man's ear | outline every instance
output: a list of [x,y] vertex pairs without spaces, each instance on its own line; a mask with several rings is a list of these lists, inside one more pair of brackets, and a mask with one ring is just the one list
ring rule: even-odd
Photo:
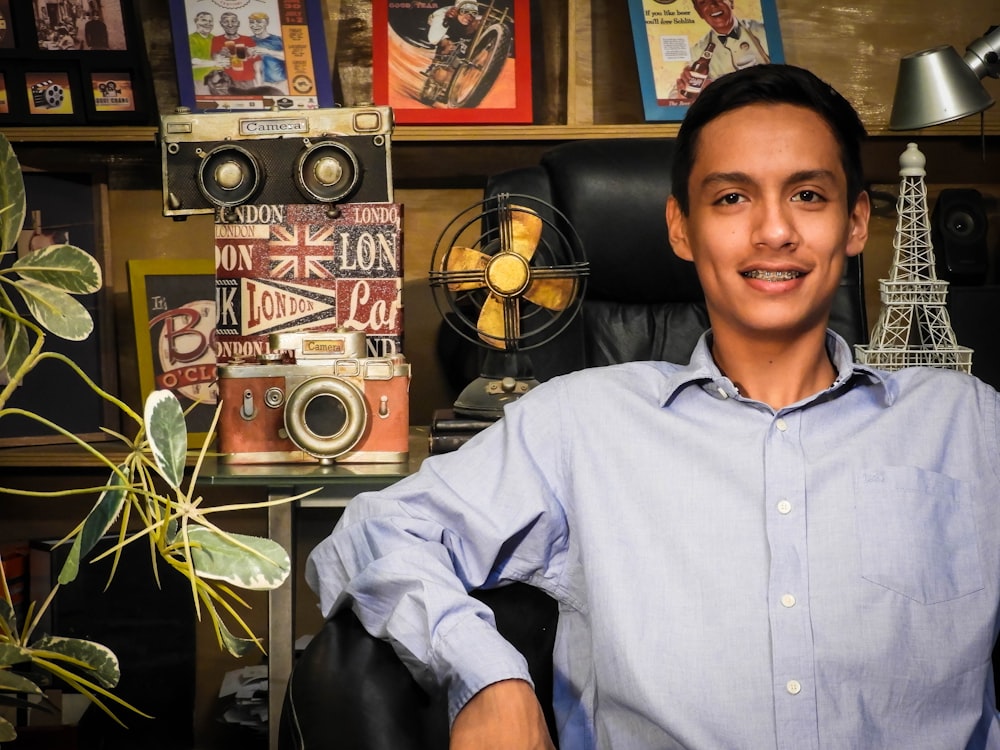
[[687,235],[687,218],[682,211],[675,197],[671,195],[668,198],[666,206],[666,218],[669,240],[674,253],[681,259],[692,261],[693,257]]
[[847,256],[852,257],[858,255],[863,251],[869,236],[869,222],[871,210],[870,197],[866,191],[861,191],[849,216],[849,231],[846,248]]

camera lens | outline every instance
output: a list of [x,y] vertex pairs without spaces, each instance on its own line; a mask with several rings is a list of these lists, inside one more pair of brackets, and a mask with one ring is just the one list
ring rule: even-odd
[[306,404],[303,414],[304,421],[306,428],[316,436],[324,438],[333,438],[343,430],[348,418],[347,410],[341,400],[329,394],[323,394],[315,397]]
[[290,439],[301,450],[322,460],[335,458],[353,449],[362,438],[368,423],[368,408],[362,391],[348,380],[332,376],[323,375],[307,379],[288,394],[284,415],[284,425]]

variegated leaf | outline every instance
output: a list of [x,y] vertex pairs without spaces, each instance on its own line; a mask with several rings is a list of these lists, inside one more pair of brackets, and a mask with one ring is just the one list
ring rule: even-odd
[[244,656],[256,647],[256,643],[252,640],[235,636],[229,630],[221,620],[216,620],[216,628],[221,638],[223,645],[228,653],[236,657],[240,657]]
[[0,691],[10,691],[38,695],[42,695],[42,690],[36,683],[24,676],[7,669],[0,669]]
[[17,736],[16,732],[12,724],[6,719],[0,716],[0,742],[11,742],[15,740]]
[[0,235],[1,251],[11,250],[15,247],[22,228],[26,209],[24,184],[20,166],[8,139],[0,132]]
[[10,603],[5,599],[0,599],[0,620],[6,623],[9,630],[13,632],[16,632],[18,628],[16,615]]
[[175,489],[179,489],[183,478],[187,446],[187,431],[182,408],[176,396],[170,390],[156,390],[145,399],[144,418],[147,434],[154,459],[167,482]]
[[[30,349],[27,332],[21,322],[6,315],[0,315],[0,370],[1,374],[5,369],[9,373],[14,373],[21,367],[28,355]],[[10,298],[3,287],[0,287],[0,308],[15,313],[17,313]]]
[[106,646],[87,640],[54,636],[44,636],[30,645],[31,651],[46,651],[72,658],[87,664],[90,670],[86,672],[88,678],[93,678],[103,686],[107,688],[115,687],[120,679],[119,663],[115,654]]
[[[115,489],[105,489],[88,515],[81,530],[76,536],[58,578],[59,584],[67,584],[73,581],[78,575],[80,564],[117,519],[126,498],[126,491],[120,488]],[[117,474],[112,473],[106,485],[108,487],[121,484],[122,480]],[[129,468],[127,464],[123,464],[118,467],[129,477]]]
[[58,336],[71,341],[82,341],[89,337],[93,329],[93,321],[89,312],[81,303],[69,294],[42,283],[29,279],[19,279],[13,283],[39,325]]
[[9,666],[30,661],[30,655],[27,650],[19,646],[9,643],[0,643],[0,666]]
[[205,578],[218,579],[245,589],[256,590],[270,590],[278,587],[284,582],[290,572],[290,561],[287,552],[277,543],[269,539],[238,534],[224,536],[213,530],[197,525],[189,525],[188,534],[192,547],[192,557],[196,571]]
[[21,257],[12,266],[23,279],[29,279],[72,294],[91,294],[100,290],[102,282],[102,271],[96,259],[86,251],[76,246],[61,244],[37,249]]

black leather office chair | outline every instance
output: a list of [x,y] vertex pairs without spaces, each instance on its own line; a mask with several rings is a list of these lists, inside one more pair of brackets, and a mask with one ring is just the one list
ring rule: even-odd
[[[691,264],[675,257],[669,247],[665,222],[665,202],[670,190],[669,167],[673,151],[672,140],[616,139],[573,142],[554,147],[533,167],[511,170],[490,178],[486,189],[488,196],[501,192],[533,195],[553,204],[566,215],[580,236],[591,267],[586,297],[580,314],[558,338],[531,353],[536,376],[541,380],[580,368],[640,359],[662,359],[685,362],[708,323],[701,289]],[[368,637],[349,611],[333,617],[304,652],[292,673],[282,719],[282,750],[447,748],[448,742],[446,714],[441,696],[429,696],[415,683],[387,644]],[[556,621],[555,605],[546,595],[519,585],[481,593],[495,611],[500,629],[528,659],[542,705],[551,712],[551,651]],[[860,257],[850,261],[837,297],[831,325],[852,344],[868,342]],[[456,381],[476,376],[475,349],[444,336],[440,343],[445,363],[456,372]]]

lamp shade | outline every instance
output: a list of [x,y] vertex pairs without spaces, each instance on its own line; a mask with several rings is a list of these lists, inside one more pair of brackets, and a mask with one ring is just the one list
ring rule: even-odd
[[909,130],[933,126],[983,111],[993,104],[994,100],[982,85],[979,78],[952,46],[945,45],[906,55],[901,60],[889,126],[890,130]]

